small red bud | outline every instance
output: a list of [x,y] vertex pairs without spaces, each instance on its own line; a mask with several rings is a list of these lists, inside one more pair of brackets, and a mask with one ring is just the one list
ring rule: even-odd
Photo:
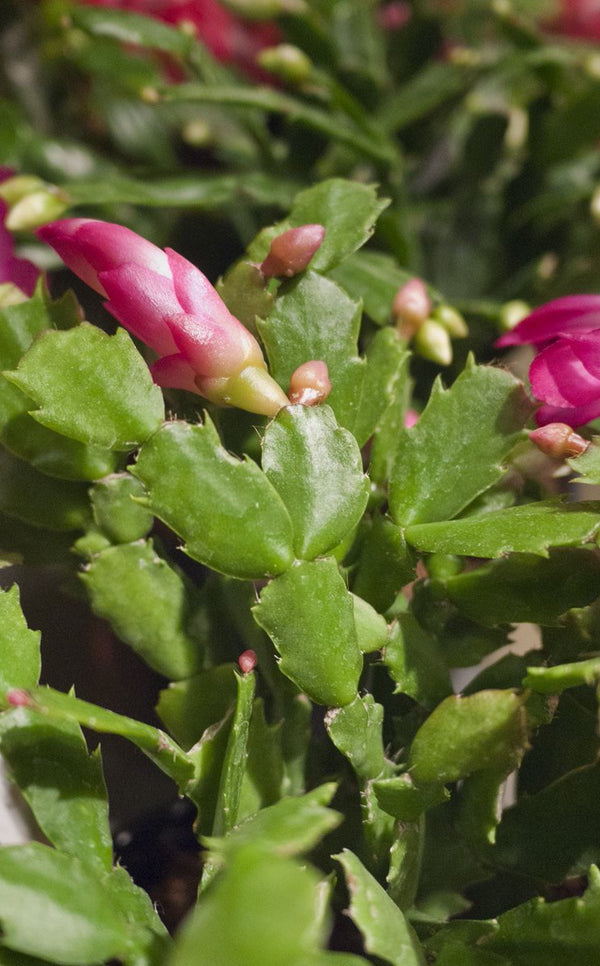
[[311,360],[298,367],[291,376],[288,397],[291,404],[298,404],[306,406],[313,406],[322,403],[327,397],[331,390],[331,383],[329,378],[327,365],[323,361]]
[[404,338],[409,339],[413,336],[422,323],[430,316],[432,309],[432,303],[424,283],[420,278],[414,277],[399,288],[392,302],[392,313],[400,333]]
[[554,458],[563,459],[575,457],[584,453],[591,444],[579,435],[567,424],[556,422],[546,425],[530,433],[530,439],[542,452]]
[[245,674],[250,673],[255,667],[257,663],[257,658],[256,654],[252,649],[248,649],[238,656],[238,664],[241,671]]
[[278,276],[292,277],[305,269],[322,243],[325,233],[325,228],[318,224],[309,224],[287,230],[273,239],[268,253],[260,268],[263,275],[266,279]]
[[7,692],[6,699],[9,705],[13,707],[34,707],[34,702],[29,693],[23,689],[13,688]]

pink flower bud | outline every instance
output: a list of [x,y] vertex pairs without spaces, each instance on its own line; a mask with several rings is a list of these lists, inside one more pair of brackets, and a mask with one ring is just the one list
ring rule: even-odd
[[563,459],[579,456],[587,450],[590,443],[573,431],[572,427],[564,423],[554,422],[546,425],[530,433],[530,439],[542,452],[554,458]]
[[45,226],[36,233],[57,251],[69,268],[99,293],[108,297],[106,307],[128,331],[152,348],[160,358],[151,368],[157,384],[196,392],[219,404],[232,405],[269,416],[274,415],[289,402],[282,390],[268,373],[261,349],[255,338],[229,311],[214,288],[200,270],[171,249],[162,250],[125,227],[91,219],[65,219]]
[[248,649],[238,656],[238,665],[241,671],[245,674],[250,673],[255,667],[257,663],[257,658],[256,654],[252,649]]
[[8,691],[6,695],[7,703],[12,707],[24,707],[31,708],[35,707],[35,703],[32,697],[26,690],[18,688],[13,688]]
[[327,397],[331,390],[331,383],[329,379],[327,366],[324,362],[313,360],[304,363],[295,370],[290,379],[290,385],[288,397],[291,404],[298,404],[306,406],[313,406],[322,403]]
[[318,224],[309,224],[287,230],[273,239],[268,253],[260,268],[264,278],[270,278],[278,276],[292,277],[305,269],[322,243],[325,233],[325,228]]
[[400,334],[408,340],[412,337],[423,322],[430,316],[432,309],[432,303],[423,280],[415,276],[398,289],[392,303],[392,314],[396,322]]
[[408,429],[416,425],[419,419],[420,415],[415,409],[410,408],[405,411],[403,422],[404,428]]

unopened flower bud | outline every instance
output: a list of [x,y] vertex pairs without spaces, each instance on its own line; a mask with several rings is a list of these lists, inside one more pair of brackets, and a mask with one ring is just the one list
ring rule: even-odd
[[64,191],[54,185],[48,184],[36,175],[15,175],[0,181],[0,197],[10,209],[4,220],[8,230],[31,230],[60,216],[68,206],[69,200]]
[[268,20],[284,14],[301,14],[306,11],[307,6],[304,0],[222,0],[224,6],[237,15],[254,20]]
[[531,308],[525,301],[519,300],[512,300],[505,303],[500,310],[499,325],[501,331],[506,332],[511,330],[517,326],[521,320],[531,313]]
[[408,341],[429,316],[432,310],[432,303],[424,282],[420,278],[416,277],[411,279],[398,289],[392,303],[392,314],[396,322],[397,327],[400,333]]
[[590,443],[579,435],[566,423],[554,422],[530,432],[530,439],[544,454],[559,459],[565,459],[579,456],[587,450]]
[[440,323],[446,330],[451,338],[464,338],[468,336],[468,328],[464,318],[458,311],[449,305],[445,304],[437,305],[432,313],[431,318]]
[[404,413],[403,422],[404,428],[409,429],[416,425],[419,419],[420,414],[414,409],[410,408]]
[[10,206],[15,204],[23,198],[32,193],[45,187],[45,183],[38,176],[32,175],[15,175],[4,179],[0,185],[0,197]]
[[10,231],[34,230],[60,217],[68,207],[68,200],[65,194],[52,186],[47,186],[42,189],[34,192],[24,197],[11,207],[5,221],[6,226]]
[[240,669],[244,674],[248,674],[254,669],[257,663],[257,658],[256,654],[252,649],[248,649],[238,656],[238,665]]
[[448,365],[452,362],[453,352],[449,334],[441,324],[433,319],[429,318],[418,328],[414,338],[415,351],[422,357],[439,365]]
[[331,390],[331,384],[328,373],[327,365],[323,361],[312,360],[304,363],[295,370],[291,377],[288,397],[291,404],[298,404],[306,406],[313,406],[322,403],[327,397]]
[[301,84],[307,81],[312,74],[313,66],[311,60],[300,48],[290,44],[281,44],[276,46],[263,49],[257,56],[257,62],[259,66],[292,84]]
[[309,224],[289,229],[273,239],[268,253],[260,268],[264,278],[270,278],[278,276],[292,277],[305,269],[322,243],[325,233],[325,228],[318,224]]

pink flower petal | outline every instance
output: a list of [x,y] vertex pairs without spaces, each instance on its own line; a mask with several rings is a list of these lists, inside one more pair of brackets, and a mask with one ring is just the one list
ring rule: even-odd
[[186,314],[210,317],[214,324],[239,326],[240,324],[231,314],[213,286],[202,272],[194,265],[178,253],[167,247],[166,252],[175,292],[182,310]]
[[530,343],[537,345],[547,342],[562,335],[568,335],[579,332],[586,332],[600,327],[600,296],[592,294],[566,296],[552,301],[536,309],[518,324],[515,328],[498,339],[494,345],[501,348],[512,345],[520,345]]
[[565,408],[548,406],[544,405],[535,413],[535,419],[538,426],[543,426],[549,423],[558,422],[565,423],[572,427],[576,427],[584,425],[592,420],[600,417],[600,397],[586,406]]
[[145,266],[166,277],[170,277],[168,262],[164,252],[126,227],[93,219],[62,219],[48,224],[37,230],[37,236],[54,248],[68,267],[85,282],[101,294],[106,294],[98,277],[101,272],[116,268],[123,263],[134,262]]
[[181,354],[174,354],[169,356],[164,356],[155,362],[150,369],[155,383],[161,387],[182,389],[199,394],[199,391],[195,381],[195,373]]
[[76,241],[83,255],[98,273],[132,262],[140,265],[168,278],[171,276],[167,257],[162,250],[133,231],[121,225],[91,219],[84,222],[76,233]]
[[165,319],[167,315],[177,314],[181,309],[175,297],[171,281],[160,274],[139,265],[130,263],[100,274],[100,281],[109,299],[105,306],[125,328],[152,348],[160,355],[170,355],[176,352],[177,348]]
[[541,352],[532,362],[529,373],[532,391],[535,397],[547,404],[559,407],[584,406],[600,398],[600,378],[595,377],[575,353],[569,340],[559,340]]
[[211,325],[210,321],[196,315],[180,313],[166,319],[177,347],[199,377],[230,377],[248,365],[262,363],[262,354],[254,337],[237,322],[237,330]]

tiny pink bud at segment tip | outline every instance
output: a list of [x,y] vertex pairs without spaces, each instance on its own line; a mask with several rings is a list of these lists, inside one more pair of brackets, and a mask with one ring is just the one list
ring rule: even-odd
[[241,654],[238,659],[238,664],[241,671],[245,674],[250,673],[256,667],[257,661],[256,653],[252,649],[248,649]]
[[267,279],[279,276],[292,277],[305,269],[321,245],[325,234],[325,228],[318,224],[309,224],[287,230],[273,239],[268,253],[260,268],[262,275]]
[[589,447],[590,443],[579,435],[568,425],[564,423],[554,422],[546,425],[530,433],[530,439],[544,454],[560,459],[572,458],[583,454]]
[[430,316],[432,309],[432,303],[424,282],[420,278],[416,277],[411,279],[398,289],[392,303],[392,315],[402,336],[408,339],[412,337],[420,326]]
[[9,705],[13,707],[34,707],[34,702],[28,692],[22,689],[15,688],[8,691],[6,695],[6,699]]
[[291,404],[297,404],[307,406],[317,405],[325,401],[331,390],[331,383],[329,378],[327,365],[323,362],[318,360],[311,360],[298,367],[291,376],[288,397]]

